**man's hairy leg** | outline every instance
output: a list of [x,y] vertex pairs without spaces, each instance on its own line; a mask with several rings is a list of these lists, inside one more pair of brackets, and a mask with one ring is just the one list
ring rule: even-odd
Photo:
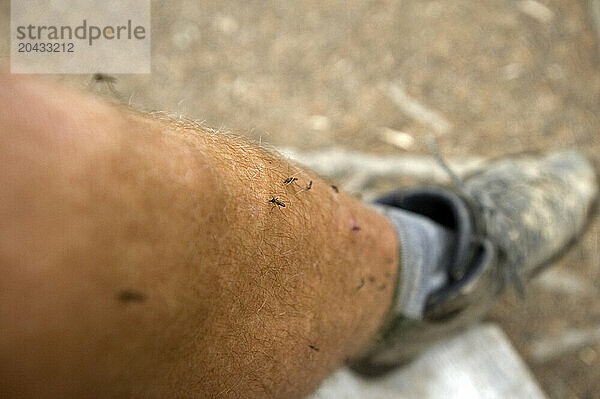
[[396,235],[386,219],[308,172],[303,171],[247,141],[189,124],[163,121],[104,104],[81,94],[31,80],[0,77],[0,326],[0,392],[9,396],[97,396],[134,395],[148,397],[300,397],[312,391],[327,374],[364,348],[382,323],[393,296],[398,262]]

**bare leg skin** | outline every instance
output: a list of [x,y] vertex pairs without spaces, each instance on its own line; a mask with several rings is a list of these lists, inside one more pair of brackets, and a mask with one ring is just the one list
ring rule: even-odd
[[312,392],[323,378],[365,347],[380,326],[391,303],[399,260],[395,233],[386,219],[312,174],[290,164],[246,140],[195,126],[191,123],[165,121],[110,106],[93,98],[28,79],[15,79],[0,75],[0,382],[0,397],[149,397],[296,398]]

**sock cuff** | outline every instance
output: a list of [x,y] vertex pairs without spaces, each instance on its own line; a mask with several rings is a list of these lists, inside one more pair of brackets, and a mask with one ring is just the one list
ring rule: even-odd
[[413,319],[421,319],[423,315],[428,296],[441,287],[447,282],[447,263],[454,239],[450,231],[428,218],[399,208],[374,204],[375,209],[387,217],[396,232],[399,241],[400,261],[396,291],[394,302],[391,312],[395,314],[400,314]]

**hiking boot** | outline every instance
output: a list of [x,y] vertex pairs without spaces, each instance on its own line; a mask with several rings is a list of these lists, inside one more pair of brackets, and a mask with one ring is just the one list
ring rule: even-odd
[[400,208],[425,216],[454,232],[457,241],[448,266],[448,283],[428,297],[422,319],[410,318],[392,311],[370,350],[350,366],[365,375],[378,375],[406,362],[430,345],[459,331],[481,319],[507,287],[513,286],[522,292],[524,283],[562,253],[583,231],[598,190],[596,173],[588,159],[574,150],[541,156],[525,155],[492,163],[484,169],[458,182],[454,189],[435,186],[400,190],[379,198],[377,203]]

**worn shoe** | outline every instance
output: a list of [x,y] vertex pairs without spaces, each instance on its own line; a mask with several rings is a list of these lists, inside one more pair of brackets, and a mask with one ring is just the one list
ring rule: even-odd
[[378,375],[408,361],[431,344],[461,330],[480,319],[496,301],[502,291],[513,284],[520,292],[524,283],[566,249],[583,230],[598,192],[597,176],[593,167],[586,157],[574,150],[549,154],[541,157],[527,155],[495,162],[451,189],[438,186],[401,190],[382,197],[376,202],[424,215],[455,232],[456,246],[448,271],[449,283],[429,296],[423,318],[417,320],[392,312],[370,350],[350,366],[365,375]]

